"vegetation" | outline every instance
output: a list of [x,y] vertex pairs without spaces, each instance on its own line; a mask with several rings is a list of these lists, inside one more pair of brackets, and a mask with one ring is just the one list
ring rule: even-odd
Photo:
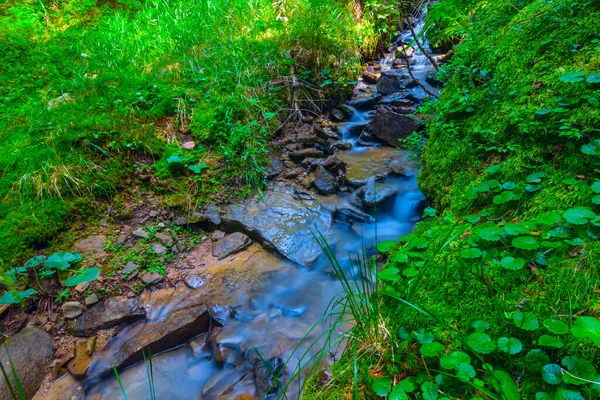
[[[422,152],[423,169],[419,176],[420,187],[433,203],[413,233],[395,242],[380,243],[379,250],[387,255],[387,262],[378,275],[379,287],[375,294],[382,303],[378,325],[350,331],[359,344],[334,369],[336,379],[328,386],[311,389],[308,398],[338,398],[355,392],[355,398],[387,398],[587,399],[600,397],[600,374],[596,367],[600,361],[600,304],[597,290],[600,280],[598,272],[600,181],[598,171],[600,112],[600,4],[595,1],[555,0],[526,0],[515,2],[490,2],[482,0],[443,0],[431,6],[426,32],[434,44],[457,42],[451,62],[443,66],[438,75],[448,81],[439,100],[422,109],[431,116],[427,126],[428,140]],[[384,341],[373,342],[373,328],[390,333]]]

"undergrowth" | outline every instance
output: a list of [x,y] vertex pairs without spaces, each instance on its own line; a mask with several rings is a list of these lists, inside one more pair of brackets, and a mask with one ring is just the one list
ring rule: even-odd
[[[477,0],[442,0],[431,7],[426,27],[433,43],[456,42],[453,58],[438,74],[447,81],[440,98],[421,110],[429,114],[427,141],[422,152],[421,190],[433,201],[413,233],[394,242],[379,243],[379,250],[387,254],[387,265],[377,274],[384,284],[379,293],[398,296],[432,315],[425,315],[388,296],[381,309],[391,335],[385,347],[370,353],[372,337],[366,332],[356,347],[368,356],[357,360],[351,351],[334,368],[334,380],[326,387],[315,385],[307,398],[358,397],[362,398],[421,399],[477,398],[484,399],[588,399],[600,397],[600,319],[598,259],[600,231],[600,176],[598,170],[600,151],[600,3],[595,1],[539,0],[492,2]],[[357,385],[361,394],[352,396]]]

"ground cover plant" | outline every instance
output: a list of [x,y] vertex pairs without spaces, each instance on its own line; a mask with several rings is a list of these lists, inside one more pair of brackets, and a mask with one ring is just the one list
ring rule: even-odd
[[308,398],[332,398],[336,396],[383,398],[589,399],[600,397],[600,319],[598,259],[600,179],[598,172],[598,136],[600,124],[600,3],[592,1],[542,0],[495,2],[472,0],[443,0],[431,6],[427,23],[428,35],[434,44],[455,43],[453,59],[438,72],[447,82],[439,99],[421,110],[430,114],[419,179],[420,187],[432,202],[413,234],[378,246],[387,261],[379,273],[381,308],[380,328],[391,333],[384,346],[374,346],[370,336],[357,329],[350,332],[358,343],[334,369],[334,380],[326,387],[316,385],[309,391]]

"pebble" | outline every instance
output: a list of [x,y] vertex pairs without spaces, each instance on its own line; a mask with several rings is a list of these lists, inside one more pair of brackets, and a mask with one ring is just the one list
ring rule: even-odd
[[200,287],[205,284],[205,282],[200,276],[194,275],[189,275],[184,278],[184,282],[188,287],[192,289],[196,289]]
[[78,302],[67,302],[62,305],[62,310],[65,318],[72,319],[76,318],[82,314],[83,314],[84,309],[83,305]]
[[86,306],[90,306],[95,304],[99,302],[98,296],[94,293],[85,298],[85,302]]
[[159,244],[156,244],[152,245],[152,250],[155,254],[159,255],[163,255],[167,253],[167,249],[163,246]]
[[148,272],[141,277],[141,279],[145,284],[152,285],[161,282],[164,278],[163,276],[156,272]]
[[134,237],[147,239],[149,236],[149,234],[145,231],[142,229],[135,229],[132,234]]

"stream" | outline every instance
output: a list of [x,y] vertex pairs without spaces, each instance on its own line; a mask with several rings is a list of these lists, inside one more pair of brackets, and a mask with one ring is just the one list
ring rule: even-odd
[[[335,195],[325,196],[276,182],[265,192],[263,201],[253,200],[241,213],[269,213],[266,218],[253,220],[255,228],[247,230],[260,236],[274,246],[255,243],[245,250],[220,261],[200,262],[207,257],[201,250],[186,257],[189,267],[211,277],[212,281],[196,290],[183,286],[146,294],[144,300],[147,318],[124,327],[108,344],[92,363],[84,386],[85,399],[122,399],[123,395],[111,368],[125,348],[139,345],[142,337],[160,335],[162,327],[188,318],[188,311],[204,307],[211,314],[207,332],[186,339],[184,343],[152,356],[154,389],[158,399],[247,399],[264,397],[272,379],[260,358],[276,369],[284,363],[284,376],[286,384],[302,362],[323,348],[324,342],[320,337],[330,326],[330,321],[322,318],[331,302],[343,290],[327,259],[312,242],[311,230],[321,232],[339,258],[341,264],[350,276],[356,276],[349,258],[360,252],[364,245],[372,255],[377,241],[396,239],[411,232],[423,210],[425,199],[418,189],[416,177],[418,171],[416,162],[403,152],[381,144],[365,143],[360,134],[373,118],[374,110],[356,108],[348,120],[334,124],[344,142],[349,142],[353,148],[334,154],[347,164],[347,186]],[[129,399],[149,399],[147,369],[142,361],[120,371],[119,375]],[[382,197],[375,209],[366,210],[377,222],[362,222],[340,211],[345,207],[353,207],[352,189],[362,185]],[[396,47],[412,40],[409,30],[400,34],[394,47],[381,61],[369,63],[375,74],[391,71],[406,73],[406,68],[394,64]],[[348,105],[352,106],[377,94],[377,85],[361,78]],[[423,82],[432,68],[417,48],[411,58],[414,76]],[[420,100],[427,96],[421,87],[402,88],[402,92]],[[289,398],[298,398],[302,377],[290,385],[286,393]],[[324,365],[337,360],[343,348],[332,350]],[[266,224],[278,224],[280,231],[263,233]],[[422,17],[415,26],[418,32],[422,25]],[[400,167],[402,174],[391,173]],[[295,257],[299,252],[307,256]]]

